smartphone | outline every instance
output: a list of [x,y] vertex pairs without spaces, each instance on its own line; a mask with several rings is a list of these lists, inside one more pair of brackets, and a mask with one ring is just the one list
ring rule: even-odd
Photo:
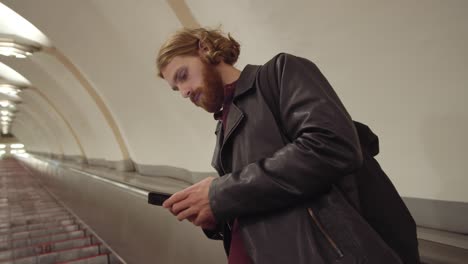
[[156,192],[149,192],[148,195],[148,203],[151,204],[159,206],[162,206],[163,202],[167,200],[171,195],[172,194],[168,194]]

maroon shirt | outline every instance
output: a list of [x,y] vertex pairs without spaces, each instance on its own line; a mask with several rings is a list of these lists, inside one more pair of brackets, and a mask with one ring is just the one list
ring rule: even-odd
[[[238,222],[236,218],[232,228],[230,248],[228,259],[228,264],[250,264],[252,263],[245,249],[240,232]],[[236,82],[229,84],[224,86],[224,100],[222,110],[214,114],[215,120],[221,120],[223,129],[222,134],[225,131],[227,118],[229,111],[231,105],[234,97],[234,93],[236,86]]]

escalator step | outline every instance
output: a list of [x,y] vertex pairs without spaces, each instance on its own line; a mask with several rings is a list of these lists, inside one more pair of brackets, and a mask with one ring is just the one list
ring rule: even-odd
[[51,264],[59,262],[64,262],[96,256],[100,254],[100,245],[91,245],[87,246],[69,249],[47,253],[18,259],[4,261],[0,261],[1,264],[12,263],[16,264],[19,263],[30,263]]
[[109,258],[108,254],[101,254],[99,255],[93,256],[85,258],[70,261],[58,263],[56,264],[108,264],[112,262],[109,262]]
[[5,250],[23,247],[27,247],[32,245],[39,244],[47,243],[64,240],[82,237],[86,236],[84,230],[79,230],[77,231],[60,233],[41,237],[37,237],[28,239],[15,240],[5,241],[0,241],[0,250]]
[[12,228],[8,228],[0,229],[0,236],[5,234],[21,232],[26,231],[32,231],[41,229],[54,228],[56,227],[70,225],[75,224],[75,220],[70,218],[71,219],[67,219],[51,222],[47,222],[35,224],[19,226]]
[[90,236],[74,239],[60,241],[43,244],[34,245],[29,247],[12,249],[13,250],[0,251],[0,261],[11,259],[14,259],[27,257],[51,252],[56,251],[69,249],[87,246],[92,245],[94,240]]

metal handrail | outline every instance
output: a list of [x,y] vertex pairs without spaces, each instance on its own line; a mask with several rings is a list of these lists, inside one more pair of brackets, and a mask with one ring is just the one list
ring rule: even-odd
[[83,174],[92,178],[112,185],[122,189],[144,197],[145,198],[147,198],[149,191],[136,187],[117,181],[93,174],[80,170],[73,168],[64,168],[66,169]]
[[118,188],[136,195],[137,196],[146,200],[150,191],[150,190],[139,187],[133,186],[116,180],[110,179],[106,177],[101,176],[82,170],[74,168],[69,167],[56,161],[43,157],[30,156],[25,159],[34,159],[40,162],[48,163],[66,170],[69,170],[89,177],[95,180],[103,182],[109,184]]

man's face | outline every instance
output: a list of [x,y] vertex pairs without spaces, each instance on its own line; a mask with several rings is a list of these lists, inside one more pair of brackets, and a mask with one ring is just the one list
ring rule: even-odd
[[224,90],[221,75],[214,65],[203,62],[198,56],[178,56],[173,58],[171,62],[161,71],[163,77],[175,91],[179,91],[184,98],[189,98],[196,105],[203,108],[208,112],[213,113],[219,110],[222,106],[224,98]]

